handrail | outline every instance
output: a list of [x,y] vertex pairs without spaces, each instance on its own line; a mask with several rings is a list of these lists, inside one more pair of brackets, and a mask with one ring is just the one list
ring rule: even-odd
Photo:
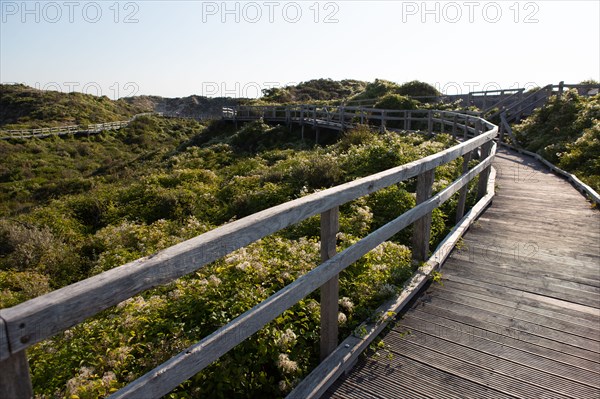
[[[414,253],[427,253],[432,211],[459,190],[464,205],[466,184],[480,174],[479,199],[485,195],[490,165],[494,155],[492,141],[498,132],[498,127],[480,118],[447,111],[427,111],[428,127],[432,126],[434,116],[442,128],[449,125],[463,127],[465,136],[473,134],[473,138],[440,152],[394,168],[273,207],[225,225],[147,257],[142,258],[12,307],[0,310],[0,361],[16,369],[26,367],[25,349],[145,290],[173,281],[259,239],[318,214],[337,217],[338,206],[410,178],[418,177],[416,206],[345,250],[335,255],[261,303],[186,350],[115,393],[112,397],[152,397],[164,395],[238,344],[311,292],[322,286],[339,272],[384,241],[408,225],[415,223],[415,230]],[[468,156],[475,151],[481,151],[483,160],[433,197],[431,193],[434,169],[462,156]],[[335,323],[328,330],[337,332],[337,320],[327,320],[322,317],[322,322]],[[384,122],[385,112],[405,112],[404,117],[414,111],[380,110]],[[316,113],[318,107],[302,106],[299,111],[312,110]],[[331,115],[338,115],[343,123],[346,112],[342,111]],[[275,118],[282,109],[270,109]],[[0,393],[12,391],[0,384]],[[292,109],[288,108],[286,114],[290,116]],[[14,380],[12,384],[27,383]],[[322,245],[331,245],[322,239]]]
[[482,113],[484,115],[493,109],[499,107],[512,100],[516,97],[520,97],[524,93],[524,89],[518,89],[513,93],[490,106],[483,110]]
[[[222,118],[226,120],[239,121],[247,121],[261,119],[290,123],[299,123],[303,129],[305,125],[312,126],[316,128],[321,127],[343,130],[354,127],[360,124],[372,124],[376,121],[380,129],[414,131],[420,130],[432,133],[435,126],[439,127],[438,132],[450,131],[455,138],[460,129],[469,137],[479,128],[478,123],[489,129],[496,126],[474,114],[461,112],[438,110],[397,110],[383,109],[355,106],[326,106],[304,105],[271,106],[265,105],[255,106],[246,105],[233,107],[223,107]],[[390,121],[401,122],[402,128],[391,128],[387,126]],[[416,130],[414,122],[421,123]]]
[[493,118],[498,116],[503,113],[507,114],[517,109],[521,110],[526,106],[531,106],[534,102],[537,104],[541,98],[546,99],[549,97],[548,93],[545,97],[536,98],[540,93],[552,91],[553,85],[551,84],[540,88],[539,88],[524,96],[522,100],[514,104],[507,108],[499,110],[496,112],[488,116],[488,118]]

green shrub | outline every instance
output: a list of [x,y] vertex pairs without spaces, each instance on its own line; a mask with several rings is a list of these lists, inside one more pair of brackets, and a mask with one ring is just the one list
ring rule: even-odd
[[399,110],[413,110],[418,108],[418,102],[409,98],[409,97],[397,94],[388,94],[379,100],[374,106],[374,108],[382,109]]
[[[435,97],[442,95],[436,88],[429,84],[421,81],[414,80],[409,82],[404,83],[398,88],[397,93],[403,96],[416,97]],[[434,98],[426,99],[424,100],[428,101],[435,101]]]

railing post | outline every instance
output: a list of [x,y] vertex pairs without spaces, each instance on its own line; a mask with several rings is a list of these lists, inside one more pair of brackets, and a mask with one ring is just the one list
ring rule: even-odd
[[[460,189],[459,193],[459,197],[456,210],[456,223],[457,225],[464,215],[465,208],[467,195],[468,191],[468,184]],[[463,159],[462,174],[464,175],[469,169],[469,163],[471,159],[473,152],[470,152],[463,155]]]
[[503,143],[504,139],[504,135],[505,131],[504,125],[501,120],[499,126],[499,130],[498,141],[499,143]]
[[339,110],[339,115],[341,127],[342,132],[344,129],[344,121],[345,115],[344,108],[342,105]]
[[559,82],[558,89],[558,97],[561,97],[563,93],[564,89],[564,81],[560,81],[562,82]]
[[428,133],[431,134],[433,130],[433,117],[432,110],[429,110],[428,113]]
[[382,134],[385,130],[385,110],[382,110],[381,113],[381,124],[380,129]]
[[[28,399],[33,397],[33,392],[29,370],[28,360],[27,359],[25,349],[15,354],[4,360],[0,361],[0,398],[26,398]],[[1,327],[4,328],[3,324]]]
[[412,114],[412,113],[409,109],[407,116],[407,123],[406,130],[410,131],[411,130]]
[[468,138],[468,128],[469,118],[470,117],[466,116],[464,122],[464,139],[467,140]]
[[301,138],[303,142],[304,140],[304,133],[305,129],[304,116],[304,105],[301,105],[300,112],[301,133]]
[[[338,319],[339,275],[335,275],[334,277],[321,286],[320,293],[321,299],[321,325],[320,348],[320,356],[321,360],[325,359],[338,345]],[[339,208],[335,207],[321,214],[321,258],[323,262],[336,255],[336,236],[339,229]]]
[[[412,260],[418,262],[423,262],[428,258],[430,235],[431,229],[432,213],[429,213],[413,223],[412,249]],[[427,200],[431,197],[434,178],[434,168],[419,175],[417,180],[416,195],[416,206]]]
[[456,139],[457,135],[457,114],[455,113],[453,117],[452,135],[452,137]]
[[238,127],[238,122],[237,117],[239,110],[239,106],[235,106],[235,108],[233,110],[233,118],[235,130],[237,131]]
[[[490,172],[490,166],[489,166],[482,170],[479,176],[478,187],[477,200],[481,199],[487,194],[487,190],[488,180]],[[493,143],[494,141],[490,140],[481,146],[481,162],[490,155]]]

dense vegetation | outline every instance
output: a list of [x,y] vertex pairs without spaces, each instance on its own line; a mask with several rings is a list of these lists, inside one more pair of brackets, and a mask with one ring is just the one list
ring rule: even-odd
[[398,95],[408,97],[431,97],[428,99],[420,98],[424,103],[440,95],[439,91],[432,86],[424,82],[416,81],[407,82],[401,85],[393,82],[381,79],[376,79],[372,82],[366,82],[354,80],[348,80],[334,81],[330,79],[316,79],[285,87],[263,90],[261,101],[283,103],[314,101],[338,101],[377,100],[390,95]]
[[[298,132],[256,121],[236,130],[230,125],[143,116],[124,129],[95,136],[0,142],[2,165],[0,187],[0,308],[9,306],[152,253],[237,218],[310,193],[432,154],[454,143],[448,135],[429,137],[419,134],[376,133],[363,126],[347,133],[338,140],[333,135],[328,145],[318,146],[300,140]],[[319,263],[317,216],[253,244],[167,286],[142,294],[28,350],[35,392],[38,396],[93,398],[110,393],[164,361],[264,299]],[[315,294],[308,297],[235,349],[172,393],[171,397],[277,397],[285,394],[318,360],[319,309]],[[417,266],[410,263],[409,228],[361,259],[341,275],[340,334],[345,337],[384,299],[395,293]],[[338,246],[344,248],[414,205],[414,181],[407,181],[342,206]],[[453,220],[455,200],[434,211],[432,243],[438,242],[448,230],[446,220]],[[439,190],[460,174],[460,160],[437,169],[435,190]]]
[[525,149],[536,152],[558,166],[576,175],[595,190],[600,192],[600,95],[588,97],[578,95],[575,90],[565,92],[562,96],[553,96],[544,107],[537,110],[520,124],[514,127],[517,140]]
[[[352,100],[379,99],[388,95],[397,95],[411,97],[435,97],[440,95],[440,92],[432,86],[424,82],[416,81],[411,81],[400,85],[394,82],[381,79],[375,79],[375,81],[367,84],[364,90],[352,98]],[[421,98],[421,100],[431,100],[429,99],[425,99]]]
[[112,101],[107,96],[100,97],[74,92],[67,94],[55,91],[43,91],[19,84],[2,84],[0,88],[0,129],[19,129],[58,126],[69,125],[86,125],[92,123],[100,123],[124,120],[138,113],[152,111],[152,108],[146,108],[140,104],[134,105],[122,100]]
[[349,98],[363,91],[368,83],[356,80],[347,80],[335,81],[331,79],[314,79],[294,85],[282,87],[276,87],[263,90],[263,95],[262,99],[266,101],[282,103],[327,100],[341,100]]

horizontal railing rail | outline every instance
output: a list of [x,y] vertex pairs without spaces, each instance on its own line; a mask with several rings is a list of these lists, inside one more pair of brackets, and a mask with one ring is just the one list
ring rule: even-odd
[[[488,189],[488,178],[495,149],[494,139],[499,128],[483,119],[446,111],[428,111],[418,120],[430,128],[434,122],[441,127],[462,127],[464,136],[474,136],[452,147],[427,157],[279,205],[227,224],[150,256],[126,264],[12,307],[0,310],[0,361],[4,372],[0,380],[0,396],[23,392],[30,396],[31,387],[25,350],[32,345],[69,328],[137,294],[172,281],[197,270],[244,246],[315,215],[321,214],[321,229],[322,263],[286,287],[187,349],[113,394],[114,398],[138,398],[159,397],[166,394],[240,343],[310,293],[321,287],[321,356],[327,356],[337,346],[337,274],[355,261],[405,227],[414,224],[413,259],[419,263],[427,259],[431,225],[431,212],[459,191],[457,220],[464,215],[468,183],[479,175],[478,198],[484,198]],[[341,205],[416,176],[417,180],[417,205],[408,211],[340,253],[335,253],[335,238],[337,231],[338,210]],[[302,106],[297,109],[262,109],[275,118],[292,118],[299,113],[317,114],[323,118],[344,123],[346,114],[356,114],[353,109]],[[452,161],[463,156],[463,174],[439,193],[432,195],[435,168]],[[369,110],[382,117],[400,111],[399,121],[407,118],[405,111]],[[468,165],[475,153],[480,154],[480,162],[470,169]]]

